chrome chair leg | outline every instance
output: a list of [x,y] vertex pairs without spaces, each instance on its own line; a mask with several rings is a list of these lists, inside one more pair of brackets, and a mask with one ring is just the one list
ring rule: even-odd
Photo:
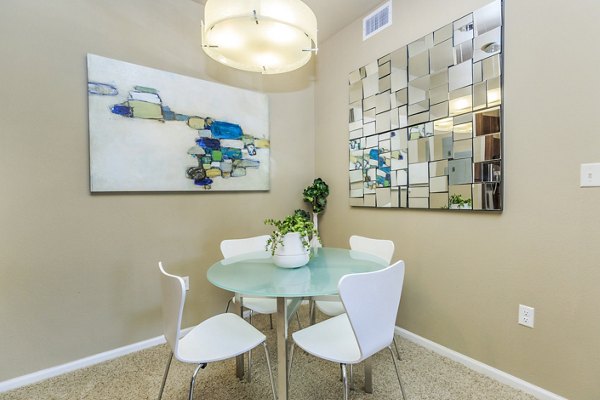
[[273,325],[272,314],[269,314],[270,325],[270,329],[273,329]]
[[309,323],[310,325],[314,325],[316,320],[316,311],[315,307],[316,303],[315,300],[311,299],[309,305]]
[[395,349],[396,349],[396,353],[397,353],[398,360],[402,360],[401,357],[398,347],[396,339],[396,336],[394,335],[393,341]]
[[303,329],[301,323],[299,316],[298,309],[296,312],[296,317],[299,328],[299,329]]
[[252,378],[251,379],[252,373],[252,350],[251,348],[248,352],[248,370],[246,376],[246,378],[247,382],[251,382]]
[[290,352],[288,366],[288,382],[290,381],[292,364],[293,360],[294,351],[295,347],[295,342],[292,342],[290,349]]
[[346,364],[340,364],[341,368],[343,382],[344,388],[344,400],[348,400],[349,391],[348,388],[348,382],[347,375]]
[[193,393],[195,381],[197,375],[200,369],[204,369],[205,368],[207,364],[205,363],[201,364],[199,364],[196,368],[194,372],[190,383],[190,387],[188,400],[193,400]]
[[273,375],[271,367],[269,353],[268,353],[266,341],[262,343],[264,344],[263,345],[265,352],[267,362],[267,366],[269,373],[271,384],[272,389],[273,399],[276,400],[276,392],[275,388]]
[[171,352],[164,374],[163,378],[158,397],[158,400],[161,400],[166,382],[168,374],[172,360],[173,356],[173,353]]
[[390,351],[392,358],[392,359],[397,376],[400,386],[403,400],[407,400],[402,383],[399,371],[397,366],[396,359],[395,355],[390,345],[388,348]]
[[349,388],[350,390],[354,390],[353,372],[353,364],[350,364],[349,367]]
[[230,298],[227,304],[226,308],[225,313],[227,313],[232,302],[232,298]]

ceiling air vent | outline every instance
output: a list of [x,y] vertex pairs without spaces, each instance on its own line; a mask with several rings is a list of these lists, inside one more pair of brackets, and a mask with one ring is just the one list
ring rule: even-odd
[[365,40],[379,32],[392,24],[392,14],[391,16],[392,8],[392,2],[388,1],[380,7],[363,19],[363,40]]

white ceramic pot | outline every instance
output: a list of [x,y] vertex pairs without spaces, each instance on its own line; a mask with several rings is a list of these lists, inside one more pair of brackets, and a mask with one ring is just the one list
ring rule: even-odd
[[296,268],[307,264],[310,258],[309,251],[305,249],[302,243],[300,233],[289,233],[283,236],[283,244],[278,245],[272,258],[275,265],[282,268]]

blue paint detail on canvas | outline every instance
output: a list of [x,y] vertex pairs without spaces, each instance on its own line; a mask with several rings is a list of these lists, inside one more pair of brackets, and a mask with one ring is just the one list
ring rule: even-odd
[[196,142],[198,146],[202,147],[205,151],[208,150],[219,150],[220,148],[220,142],[219,140],[205,137],[201,137],[196,139]]
[[114,96],[118,95],[118,91],[116,87],[112,85],[104,83],[89,81],[88,84],[88,93],[91,94],[107,96]]
[[176,114],[172,111],[171,111],[170,107],[166,106],[162,106],[162,111],[164,118],[165,121],[172,121],[176,119]]
[[379,150],[377,149],[371,149],[369,152],[369,158],[372,160],[378,160],[379,158]]
[[217,121],[213,121],[209,127],[213,137],[219,139],[240,139],[243,135],[242,129],[239,125],[227,122]]
[[201,179],[198,179],[194,180],[194,184],[200,186],[208,186],[212,184],[213,182],[213,180],[209,178],[205,178]]
[[132,109],[131,107],[119,104],[116,104],[111,107],[111,112],[115,114],[123,116],[130,117],[132,116]]
[[226,159],[242,159],[242,153],[241,149],[231,148],[222,148],[221,150],[223,158]]

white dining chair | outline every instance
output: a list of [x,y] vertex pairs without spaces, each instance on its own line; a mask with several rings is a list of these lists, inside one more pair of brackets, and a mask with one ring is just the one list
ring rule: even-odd
[[180,362],[197,364],[191,379],[188,399],[192,400],[196,377],[200,369],[204,369],[208,363],[232,358],[249,351],[262,344],[265,351],[267,366],[271,382],[271,388],[274,400],[276,400],[275,389],[265,335],[237,315],[230,313],[219,314],[206,320],[194,327],[183,338],[181,332],[181,322],[186,295],[185,284],[181,277],[169,274],[165,271],[161,262],[159,262],[160,279],[162,296],[162,312],[163,332],[171,352],[165,371],[157,400],[161,400],[173,356]]
[[340,296],[346,312],[293,333],[294,344],[292,344],[290,359],[293,360],[294,345],[296,345],[311,355],[340,364],[344,389],[344,400],[348,399],[349,392],[347,366],[359,363],[387,347],[391,353],[394,366],[400,385],[403,399],[406,399],[400,375],[391,345],[394,337],[395,323],[401,296],[405,269],[404,261],[399,261],[388,267],[378,271],[346,275],[341,278],[338,287]]

